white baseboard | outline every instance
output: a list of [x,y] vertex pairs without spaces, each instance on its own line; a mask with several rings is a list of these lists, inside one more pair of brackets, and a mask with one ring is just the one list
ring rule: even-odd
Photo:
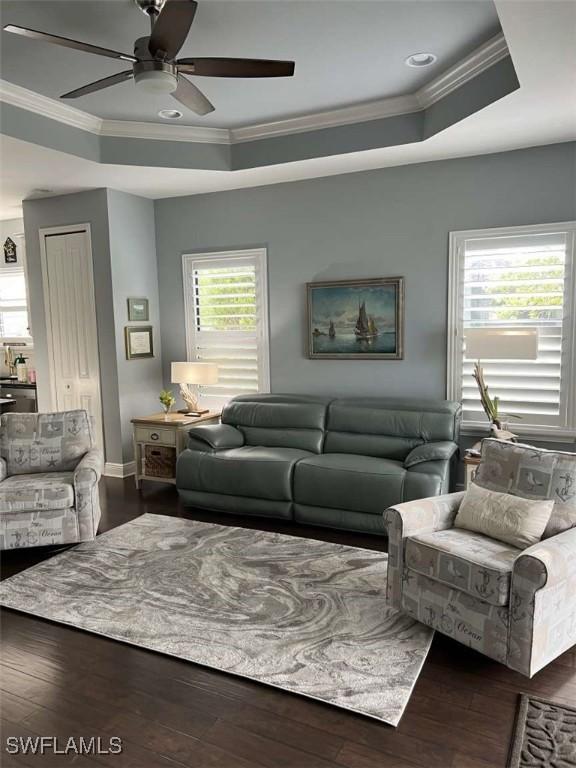
[[104,468],[103,474],[109,477],[120,478],[124,478],[135,474],[135,461],[131,461],[123,464],[106,462]]

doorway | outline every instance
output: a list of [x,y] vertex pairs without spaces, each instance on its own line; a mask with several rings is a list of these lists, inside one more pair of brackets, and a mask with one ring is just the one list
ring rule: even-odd
[[90,228],[88,224],[66,227],[59,227],[40,230],[40,240],[50,373],[51,401],[53,409],[59,411],[83,408],[94,418],[96,443],[103,449],[102,412],[95,299]]

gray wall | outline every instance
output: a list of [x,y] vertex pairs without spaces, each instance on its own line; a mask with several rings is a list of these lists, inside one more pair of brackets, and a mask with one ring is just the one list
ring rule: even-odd
[[44,299],[40,251],[39,230],[43,228],[89,223],[91,228],[94,280],[97,320],[104,436],[107,462],[121,462],[121,436],[120,429],[118,383],[116,372],[116,361],[108,220],[107,190],[100,189],[75,194],[35,200],[24,201],[23,206],[29,286],[30,312],[34,342],[38,389],[39,409],[44,410],[51,408],[50,397],[49,368]]
[[[131,461],[133,457],[131,418],[159,411],[158,395],[162,387],[161,351],[159,325],[158,283],[155,244],[154,205],[151,200],[108,189],[108,210],[116,347],[122,451],[123,462]],[[154,329],[154,358],[127,361],[125,353],[124,326],[128,324],[145,326],[152,325]],[[129,322],[127,312],[127,297],[147,297],[149,301],[149,322]]]
[[[576,144],[569,143],[505,153],[429,163],[249,189],[155,201],[164,375],[167,383],[169,361],[185,358],[185,342],[181,255],[185,252],[264,245],[268,248],[271,351],[271,386],[273,391],[368,395],[385,394],[444,398],[446,391],[446,352],[448,241],[449,231],[561,221],[576,216]],[[404,275],[406,297],[405,356],[404,361],[309,361],[305,355],[305,283],[312,280]]]
[[151,361],[125,361],[123,329],[127,322],[126,296],[149,295],[151,299],[151,321],[158,326],[157,275],[154,240],[153,205],[150,201],[122,193],[101,189],[93,191],[23,202],[29,284],[30,310],[34,340],[40,410],[46,410],[51,406],[49,398],[49,374],[39,234],[40,228],[89,223],[91,228],[105,450],[107,463],[123,463],[132,459],[130,418],[136,408],[140,414],[158,410],[157,395],[161,386],[159,337],[155,340],[157,358]]

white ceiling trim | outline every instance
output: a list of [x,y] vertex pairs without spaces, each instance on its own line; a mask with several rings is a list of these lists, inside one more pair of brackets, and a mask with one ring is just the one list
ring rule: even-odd
[[0,101],[35,113],[41,116],[55,120],[69,126],[99,134],[102,123],[101,119],[56,100],[50,98],[4,80],[0,80]]
[[443,73],[417,91],[415,95],[421,108],[427,108],[480,74],[509,55],[508,45],[503,34],[499,33],[448,70]]
[[232,143],[246,142],[266,138],[297,133],[391,117],[415,112],[428,107],[471,80],[508,55],[508,47],[503,34],[499,33],[462,60],[441,74],[415,93],[371,102],[355,106],[347,107],[256,125],[234,129],[230,131]]
[[70,126],[91,132],[97,135],[201,143],[231,144],[364,122],[415,112],[428,107],[466,83],[508,55],[508,48],[504,35],[500,33],[413,94],[373,101],[368,103],[255,125],[231,129],[101,119],[66,104],[0,79],[0,101],[19,107]]
[[176,141],[181,141],[194,143],[231,144],[230,131],[224,128],[202,127],[173,124],[166,124],[115,120],[101,120],[99,135],[107,136]]
[[411,94],[402,96],[374,101],[359,105],[315,113],[298,117],[244,127],[230,129],[232,143],[239,143],[277,136],[299,133],[386,118],[415,112],[422,109],[415,95]]

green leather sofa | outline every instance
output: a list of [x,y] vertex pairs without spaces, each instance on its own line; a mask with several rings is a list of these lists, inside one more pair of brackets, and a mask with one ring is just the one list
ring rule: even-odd
[[299,395],[270,395],[236,397],[224,408],[221,424],[194,427],[189,431],[189,447],[180,454],[177,464],[177,487],[184,505],[205,509],[294,520],[307,524],[384,534],[383,511],[390,506],[405,501],[447,493],[450,489],[461,414],[460,404],[456,402],[385,398],[354,398],[340,399]]

